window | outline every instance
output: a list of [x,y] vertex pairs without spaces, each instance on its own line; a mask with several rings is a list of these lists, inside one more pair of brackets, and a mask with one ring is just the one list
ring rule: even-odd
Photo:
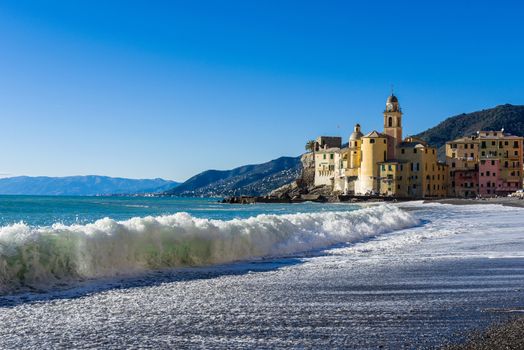
[[373,144],[375,143],[375,139],[370,139],[370,143]]
[[485,149],[486,147],[486,142],[484,141],[482,141],[481,146],[482,149]]
[[325,161],[326,157],[326,154],[323,154],[323,158]]
[[384,164],[381,166],[383,172],[384,170],[385,172],[385,165]]
[[334,159],[334,154],[330,154],[330,159]]
[[452,158],[456,158],[456,153],[452,153]]
[[514,151],[514,155],[517,156],[518,156],[518,151]]
[[397,189],[400,190],[400,185],[397,185]]
[[519,148],[518,141],[514,141],[513,148]]
[[491,145],[494,146],[496,145],[496,142],[494,141],[492,141]]
[[385,140],[384,138],[383,143],[386,144],[386,139]]
[[403,147],[401,150],[401,154],[405,154],[405,150]]
[[417,165],[416,168],[418,172],[420,169],[420,164],[419,163],[415,164]]
[[392,165],[388,165],[388,170],[391,171],[392,171]]
[[506,146],[508,146],[509,142],[507,141],[505,141],[504,144]]
[[490,176],[490,171],[486,171],[486,176]]
[[455,169],[456,165],[453,161],[452,166],[453,169],[454,167]]
[[388,120],[388,127],[392,127],[392,123],[393,125],[392,121],[392,117],[389,117]]
[[474,153],[470,153],[470,157],[473,158],[474,158]]
[[464,147],[464,149],[467,149],[468,148],[468,144],[465,144]]
[[417,149],[415,147],[413,150],[413,153],[417,153]]
[[495,161],[493,160],[491,160],[491,164],[492,166],[495,165]]

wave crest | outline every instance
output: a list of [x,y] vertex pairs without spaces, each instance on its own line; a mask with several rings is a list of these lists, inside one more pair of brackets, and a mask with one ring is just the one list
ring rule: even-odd
[[120,222],[107,218],[85,225],[69,225],[55,224],[50,227],[31,227],[23,223],[0,227],[0,293],[5,293],[21,287],[34,286],[48,286],[55,283],[86,278],[106,277],[154,269],[187,266],[199,266],[226,263],[260,257],[285,255],[325,247],[338,243],[350,242],[383,233],[416,225],[418,221],[408,213],[388,204],[347,212],[304,213],[284,215],[260,215],[252,218],[223,221],[196,218],[186,213],[155,217],[134,218]]

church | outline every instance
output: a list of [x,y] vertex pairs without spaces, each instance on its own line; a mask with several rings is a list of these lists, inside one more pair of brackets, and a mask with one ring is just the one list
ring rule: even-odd
[[387,99],[383,115],[384,127],[383,133],[375,130],[363,135],[360,124],[356,124],[346,146],[342,147],[342,138],[321,136],[316,139],[314,147],[315,173],[315,178],[314,182],[316,186],[326,185],[331,186],[334,194],[370,196],[386,196],[402,198],[416,198],[445,197],[447,193],[447,164],[438,162],[436,148],[429,145],[424,141],[413,137],[402,138],[402,120],[403,114],[397,97],[392,93]]

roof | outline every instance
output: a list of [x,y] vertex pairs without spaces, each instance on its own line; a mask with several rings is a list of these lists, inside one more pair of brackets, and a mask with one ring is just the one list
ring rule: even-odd
[[491,136],[493,135],[487,136],[479,136],[478,139],[481,140],[489,139],[490,140],[497,140],[512,139],[514,140],[523,139],[523,137],[511,135],[507,135],[507,134],[503,136]]
[[378,164],[402,164],[409,163],[409,161],[407,160],[398,160],[394,159],[396,160],[390,160],[382,162],[378,162]]
[[331,153],[340,151],[340,148],[336,147],[331,147],[333,148],[326,148],[328,149],[321,148],[317,151],[314,153]]
[[387,102],[388,103],[398,102],[398,98],[393,94],[392,94],[388,97]]
[[355,132],[355,131],[351,133],[349,140],[358,140],[362,138],[363,136],[364,135],[360,132]]
[[446,143],[474,143],[479,141],[473,136],[465,136],[451,141],[447,141]]
[[373,131],[369,133],[362,137],[371,138],[383,138],[387,137],[383,134],[375,130],[373,130]]
[[399,145],[399,147],[408,148],[406,147],[413,148],[418,146],[422,147],[426,147],[427,146],[422,143],[418,142],[401,142]]

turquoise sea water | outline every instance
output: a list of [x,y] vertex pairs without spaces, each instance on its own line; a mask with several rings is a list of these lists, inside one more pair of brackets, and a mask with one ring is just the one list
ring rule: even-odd
[[23,222],[31,226],[49,226],[56,223],[68,225],[75,224],[87,224],[106,217],[119,221],[137,217],[170,215],[180,212],[186,212],[197,218],[203,218],[225,220],[246,218],[263,214],[285,214],[355,210],[358,206],[347,204],[324,204],[320,205],[315,203],[285,204],[232,205],[219,203],[219,199],[213,198],[204,199],[196,198],[156,198],[134,197],[68,197],[46,196],[0,196],[0,226]]

